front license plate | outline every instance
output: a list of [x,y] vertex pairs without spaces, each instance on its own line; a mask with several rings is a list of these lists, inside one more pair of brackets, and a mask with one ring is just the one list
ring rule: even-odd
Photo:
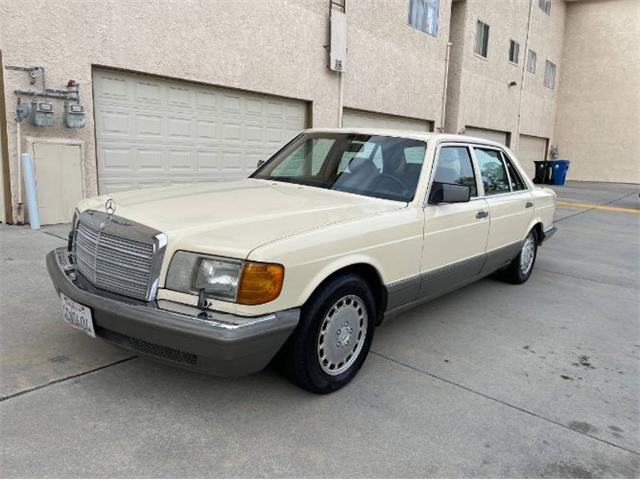
[[90,308],[75,301],[67,297],[63,294],[61,294],[63,317],[66,322],[72,326],[81,330],[85,333],[95,338],[96,335],[94,329],[91,312]]

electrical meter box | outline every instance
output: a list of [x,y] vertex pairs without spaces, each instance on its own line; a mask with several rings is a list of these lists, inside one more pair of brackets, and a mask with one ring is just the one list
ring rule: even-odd
[[85,115],[85,111],[84,106],[77,103],[73,103],[65,102],[63,116],[63,120],[65,127],[70,128],[81,128],[85,127],[86,120]]
[[50,102],[33,100],[31,104],[31,120],[34,125],[40,127],[52,127],[54,120],[53,104]]

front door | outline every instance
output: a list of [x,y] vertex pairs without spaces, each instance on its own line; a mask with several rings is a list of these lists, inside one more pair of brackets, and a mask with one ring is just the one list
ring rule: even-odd
[[487,261],[483,269],[484,273],[490,273],[507,263],[517,256],[532,220],[534,213],[532,196],[513,164],[503,152],[497,148],[477,146],[473,149],[483,182],[485,197],[489,206],[491,228],[487,246]]
[[478,180],[471,157],[470,147],[462,144],[444,144],[438,147],[436,154],[436,169],[432,181],[465,185],[471,187],[471,198],[469,202],[433,205],[429,203],[425,209],[425,220],[423,250],[421,265],[421,278],[420,297],[425,298],[433,298],[477,278],[483,267],[489,229],[489,203],[478,195]]

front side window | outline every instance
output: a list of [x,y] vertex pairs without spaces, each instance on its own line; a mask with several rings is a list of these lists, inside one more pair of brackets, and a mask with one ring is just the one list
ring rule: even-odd
[[531,73],[535,73],[536,70],[537,56],[536,52],[530,49],[528,50],[527,61],[527,71]]
[[474,50],[476,54],[486,58],[488,54],[489,28],[490,26],[478,20],[477,25]]
[[439,4],[439,0],[409,0],[409,6],[408,21],[409,25],[433,36],[437,36],[438,30]]
[[476,182],[471,157],[467,147],[455,146],[445,146],[440,148],[438,155],[437,166],[434,176],[434,182],[463,185],[470,187],[471,197],[477,196],[477,191]]
[[545,64],[545,68],[544,85],[549,88],[553,89],[555,85],[556,71],[556,65],[550,61],[546,60]]
[[510,186],[512,191],[518,191],[525,190],[525,185],[519,173],[509,158],[502,154],[503,158],[508,170],[510,182]]
[[486,196],[508,192],[510,191],[508,176],[499,151],[490,149],[474,148],[475,153],[483,183]]
[[291,183],[358,194],[367,196],[407,202],[413,199],[426,153],[426,142],[406,138],[344,133],[308,133],[300,136],[273,157],[253,174],[252,178]]
[[519,43],[513,40],[510,40],[509,55],[509,61],[513,63],[518,64],[519,62]]

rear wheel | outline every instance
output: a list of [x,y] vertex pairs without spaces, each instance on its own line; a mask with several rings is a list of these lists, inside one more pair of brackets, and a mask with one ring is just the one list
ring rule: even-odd
[[316,292],[302,309],[300,323],[285,346],[282,359],[285,371],[292,382],[309,391],[316,393],[329,393],[342,387],[352,380],[366,359],[373,337],[376,304],[372,293],[365,280],[355,274],[345,274],[331,280]]
[[521,284],[527,281],[530,277],[533,271],[537,254],[538,240],[536,230],[532,229],[528,234],[524,241],[519,254],[509,265],[506,269],[500,272],[501,276],[504,280],[514,284]]

